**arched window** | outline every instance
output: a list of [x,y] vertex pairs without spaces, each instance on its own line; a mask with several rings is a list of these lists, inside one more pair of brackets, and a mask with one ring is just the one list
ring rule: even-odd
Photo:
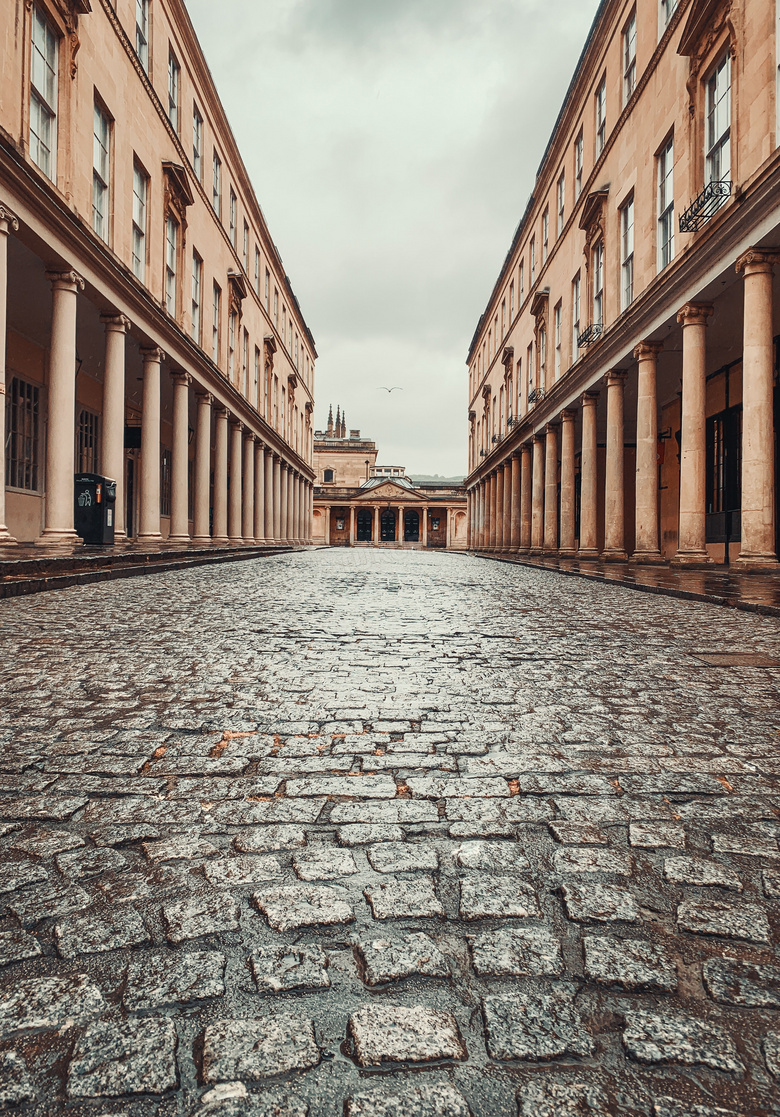
[[334,479],[334,470],[330,469],[325,469],[323,476],[323,483],[333,483]]

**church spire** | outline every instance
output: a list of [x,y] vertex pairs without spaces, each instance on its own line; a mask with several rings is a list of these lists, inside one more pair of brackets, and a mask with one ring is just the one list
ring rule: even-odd
[[327,430],[326,432],[328,437],[332,437],[334,432],[333,414],[332,409],[332,403],[329,408],[329,413],[328,417]]
[[345,439],[347,436],[346,420],[345,416],[345,412],[343,412],[341,422],[341,438]]
[[337,410],[335,428],[335,438],[341,438],[341,414],[340,405],[338,405]]

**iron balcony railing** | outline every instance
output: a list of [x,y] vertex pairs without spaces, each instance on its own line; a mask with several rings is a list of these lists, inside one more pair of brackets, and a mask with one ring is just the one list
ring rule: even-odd
[[705,225],[723,205],[731,193],[732,184],[730,180],[725,179],[710,182],[679,218],[679,227],[681,233],[695,232]]
[[543,388],[539,387],[531,390],[528,395],[528,400],[529,404],[538,402],[544,399],[545,392]]
[[578,334],[577,341],[579,348],[584,348],[598,340],[603,334],[605,328],[603,323],[591,323],[585,330]]

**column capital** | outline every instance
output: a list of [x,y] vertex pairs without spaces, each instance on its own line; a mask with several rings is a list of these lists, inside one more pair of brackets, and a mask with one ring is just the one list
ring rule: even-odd
[[235,416],[230,416],[229,420],[231,428],[235,431],[239,431],[239,432],[244,430],[244,423]]
[[187,387],[192,383],[192,375],[183,370],[176,370],[171,372],[171,380],[177,385],[183,385]]
[[195,389],[195,396],[199,403],[205,406],[208,405],[210,408],[214,403],[214,398],[213,394],[202,388]]
[[66,290],[76,292],[84,290],[85,282],[83,278],[74,270],[61,271],[53,270],[47,270],[45,276],[55,290]]
[[576,417],[576,410],[572,408],[566,408],[560,412],[560,418],[562,423],[566,423],[573,422]]
[[699,303],[687,303],[680,310],[677,315],[677,322],[685,327],[686,325],[699,324],[706,325],[706,320],[713,315],[714,309],[711,304]]
[[222,403],[216,400],[212,405],[217,417],[222,418],[226,420],[230,417],[230,413],[227,407]]
[[556,419],[556,421],[552,421],[545,424],[545,436],[549,434],[558,434],[559,424]]
[[131,323],[130,319],[124,315],[120,314],[113,315],[109,314],[101,315],[101,322],[104,324],[106,332],[113,332],[125,334],[130,329]]
[[750,275],[764,273],[773,274],[774,265],[780,262],[780,252],[772,249],[764,249],[751,247],[736,260],[735,267],[737,274]]
[[613,385],[622,385],[625,381],[627,377],[627,370],[617,369],[607,371],[604,378],[607,385],[609,387]]
[[162,363],[165,359],[165,352],[159,347],[152,346],[148,347],[141,347],[140,350],[141,355],[145,363],[150,362]]
[[642,341],[633,349],[633,356],[635,360],[642,361],[656,359],[659,354],[663,351],[663,342],[659,341]]
[[599,391],[589,390],[581,394],[580,401],[583,409],[592,407],[595,408],[599,397]]
[[254,443],[257,439],[257,435],[251,430],[245,429],[245,441],[247,442]]
[[0,234],[7,234],[11,232],[17,232],[19,228],[19,218],[4,204],[0,203]]

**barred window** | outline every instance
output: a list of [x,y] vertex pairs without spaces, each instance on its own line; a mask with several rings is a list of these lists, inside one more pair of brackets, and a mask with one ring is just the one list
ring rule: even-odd
[[160,507],[161,515],[170,517],[171,511],[172,465],[172,450],[166,449],[162,451],[160,482],[161,486],[160,495]]
[[82,409],[79,414],[78,427],[78,439],[76,469],[80,472],[97,473],[99,457],[98,452],[99,422],[97,414],[86,409]]
[[6,482],[8,487],[39,491],[40,469],[40,423],[39,388],[15,377],[11,379],[6,399]]

